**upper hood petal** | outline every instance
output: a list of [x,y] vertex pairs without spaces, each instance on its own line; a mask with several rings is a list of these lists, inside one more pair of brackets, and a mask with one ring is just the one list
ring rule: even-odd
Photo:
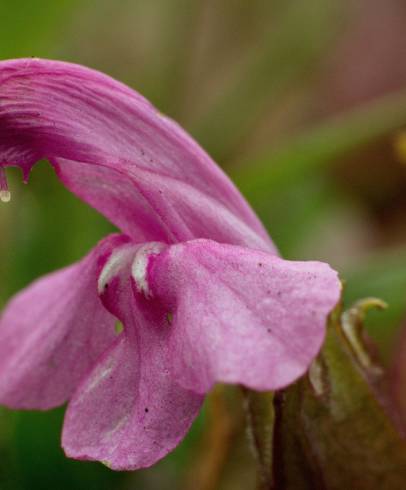
[[[256,216],[230,181],[203,150],[175,123],[161,114],[147,101],[131,89],[100,73],[74,64],[38,59],[22,59],[0,62],[0,165],[20,165],[26,174],[39,158],[47,158],[57,166],[59,176],[68,187],[105,214],[126,233],[135,239],[141,227],[145,236],[170,242],[202,237],[274,251],[274,247]],[[226,222],[230,213],[240,225],[229,227],[227,234],[219,233],[219,222]],[[183,203],[194,216],[186,225],[177,206]],[[176,205],[170,206],[172,197],[166,190],[172,188],[180,189]],[[96,173],[99,180],[97,185],[92,184]],[[202,208],[208,204],[209,211],[202,213]],[[80,162],[74,167],[70,162]],[[139,212],[143,218],[140,223]]]

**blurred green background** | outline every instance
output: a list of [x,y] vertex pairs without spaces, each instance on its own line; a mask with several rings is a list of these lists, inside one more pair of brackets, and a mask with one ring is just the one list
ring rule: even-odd
[[[367,326],[384,363],[391,366],[406,309],[406,131],[406,46],[404,42],[406,7],[402,0],[172,0],[0,0],[0,58],[39,56],[78,62],[102,70],[136,88],[164,112],[176,119],[196,138],[234,180],[257,211],[285,258],[326,260],[339,270],[345,282],[345,304],[372,294],[386,300],[390,306],[384,313],[370,314]],[[0,490],[63,489],[99,489],[248,488],[252,471],[243,453],[234,454],[234,471],[224,464],[218,469],[217,484],[202,475],[207,417],[201,417],[184,443],[169,457],[151,469],[132,473],[114,473],[98,464],[67,461],[58,445],[64,411],[13,413],[0,408]],[[18,170],[8,169],[12,201],[0,207],[1,261],[0,304],[39,275],[76,261],[113,227],[100,216],[67,192],[60,184],[45,161],[35,167],[28,186],[23,186]]]

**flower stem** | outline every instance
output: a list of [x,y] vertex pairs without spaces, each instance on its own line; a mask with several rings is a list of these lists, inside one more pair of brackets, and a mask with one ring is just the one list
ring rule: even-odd
[[275,395],[271,392],[259,393],[248,389],[242,388],[244,396],[245,408],[247,423],[247,431],[253,453],[257,463],[258,473],[258,490],[269,490],[273,488],[272,476],[273,442],[273,437],[275,417],[273,401]]

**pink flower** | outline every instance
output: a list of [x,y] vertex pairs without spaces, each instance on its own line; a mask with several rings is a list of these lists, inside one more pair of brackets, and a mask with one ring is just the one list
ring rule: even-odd
[[[204,396],[216,382],[239,383],[255,390],[272,390],[288,385],[304,373],[323,343],[327,316],[340,298],[340,286],[336,273],[325,264],[317,262],[291,262],[280,259],[265,230],[238,191],[204,151],[175,123],[158,112],[151,104],[134,91],[104,75],[81,66],[45,60],[25,59],[0,63],[0,198],[9,198],[3,167],[20,165],[26,180],[35,161],[47,157],[64,185],[111,220],[124,233],[107,237],[78,263],[40,279],[14,297],[3,312],[0,328],[0,403],[10,407],[47,409],[69,401],[64,425],[62,443],[67,455],[79,459],[102,460],[115,469],[132,469],[149,466],[172,450],[182,439],[199,411]],[[117,319],[125,326],[121,333],[114,332]]]

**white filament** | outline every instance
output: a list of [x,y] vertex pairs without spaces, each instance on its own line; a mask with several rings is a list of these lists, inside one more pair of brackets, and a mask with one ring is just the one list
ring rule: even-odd
[[159,254],[165,246],[164,244],[157,242],[151,242],[144,245],[138,249],[133,261],[131,270],[133,279],[134,279],[137,289],[141,293],[143,293],[146,297],[150,297],[151,293],[148,282],[147,275],[147,269],[150,257],[153,255]]
[[101,294],[104,292],[106,286],[111,279],[118,274],[123,266],[130,261],[134,252],[133,246],[127,246],[115,249],[107,261],[102,270],[99,276],[98,281],[98,293]]

